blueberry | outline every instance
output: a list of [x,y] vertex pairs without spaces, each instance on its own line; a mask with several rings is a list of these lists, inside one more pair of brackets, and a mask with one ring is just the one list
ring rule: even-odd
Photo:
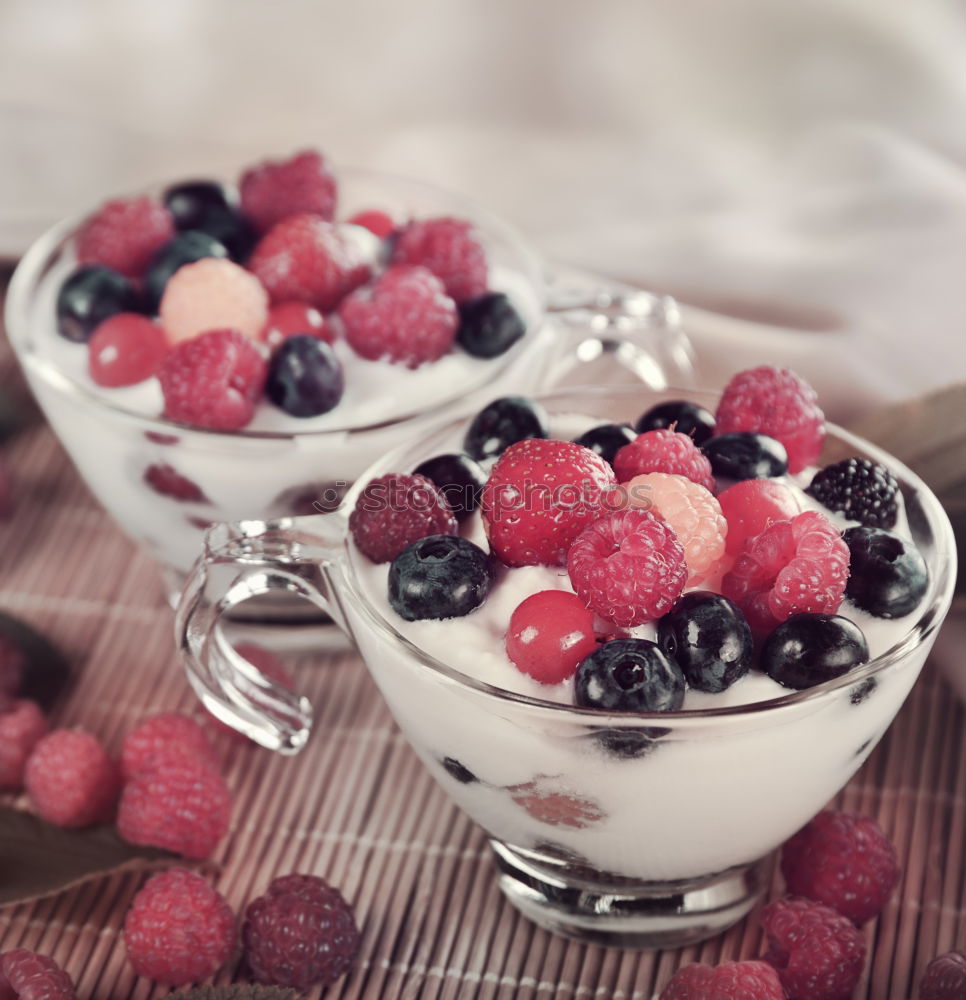
[[680,708],[685,694],[685,678],[679,666],[667,657],[657,644],[648,640],[629,638],[604,642],[578,665],[575,680],[575,701],[578,706],[612,712],[668,712]]
[[246,261],[257,241],[257,235],[246,219],[233,209],[212,208],[204,216],[195,228],[208,234],[227,248],[230,256],[234,261],[242,263]]
[[862,703],[877,689],[877,680],[873,677],[868,677],[853,687],[849,692],[850,704],[857,705]]
[[637,434],[630,425],[604,424],[590,429],[574,440],[574,443],[587,447],[612,465],[616,452],[635,439]]
[[847,618],[836,615],[801,613],[793,615],[777,626],[767,637],[762,648],[760,663],[761,669],[783,686],[798,690],[805,689],[841,676],[859,664],[867,662],[869,655],[867,642],[860,628]]
[[475,357],[492,358],[504,353],[524,335],[526,327],[522,318],[505,294],[496,292],[482,295],[460,304],[459,309],[460,321],[456,339],[466,352]]
[[714,476],[736,480],[779,477],[786,474],[788,466],[787,452],[781,442],[769,436],[751,432],[733,432],[709,438],[700,448],[710,462]]
[[926,592],[929,581],[928,569],[922,555],[912,543],[887,530],[873,527],[859,526],[849,528],[842,534],[850,552],[850,572],[845,594],[853,604],[875,616],[888,619],[901,617],[913,611]]
[[163,195],[163,203],[172,215],[177,229],[182,230],[191,230],[198,229],[205,218],[212,210],[231,210],[233,200],[227,189],[219,182],[207,180],[183,182],[167,188]]
[[120,312],[141,311],[141,298],[135,285],[130,279],[109,268],[98,265],[80,267],[68,277],[59,290],[56,303],[57,329],[62,336],[71,341],[86,342],[96,327],[105,319]]
[[344,388],[344,378],[341,364],[331,347],[326,342],[307,334],[299,334],[287,338],[276,351],[270,362],[265,388],[265,392],[270,401],[290,415],[304,418],[316,416],[330,411],[341,399]]
[[691,436],[696,446],[700,446],[713,435],[715,426],[715,417],[709,410],[689,401],[668,401],[656,405],[641,415],[635,426],[636,433],[643,433],[650,430],[668,428],[673,425],[676,431]]
[[484,459],[497,456],[513,443],[530,438],[547,438],[549,434],[547,416],[543,406],[525,397],[503,397],[490,403],[475,416],[464,437],[464,450],[474,459]]
[[476,775],[467,768],[458,760],[452,757],[447,757],[442,758],[442,765],[449,775],[462,784],[468,784],[478,782],[479,780]]
[[388,579],[388,595],[391,606],[405,620],[443,619],[464,616],[482,604],[488,595],[491,582],[491,569],[488,554],[471,542],[458,536],[431,535],[410,544],[391,562]]
[[464,520],[479,506],[480,498],[487,476],[479,464],[467,455],[454,453],[436,456],[421,463],[413,472],[427,478],[437,486],[446,498],[458,520]]
[[153,312],[157,312],[165,288],[170,278],[181,266],[206,258],[224,258],[229,256],[227,248],[213,237],[206,233],[196,230],[190,230],[180,233],[155,252],[147,269],[144,282],[145,288],[146,305]]
[[664,653],[679,665],[690,687],[709,693],[718,693],[725,690],[748,671],[752,662],[754,646],[751,630],[742,612],[732,601],[722,595],[707,591],[693,591],[684,595],[670,612],[658,621],[658,642]]

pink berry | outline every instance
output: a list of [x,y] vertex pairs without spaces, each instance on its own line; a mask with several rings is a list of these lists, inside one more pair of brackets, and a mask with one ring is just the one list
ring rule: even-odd
[[669,526],[649,512],[631,509],[608,514],[595,520],[578,535],[568,551],[567,568],[574,589],[583,602],[602,617],[622,627],[631,627],[666,614],[684,590],[687,574],[684,550]]
[[154,375],[168,349],[168,342],[163,330],[149,318],[135,313],[118,313],[105,320],[96,328],[88,342],[88,368],[90,376],[96,384],[106,387],[122,387],[137,384]]
[[368,230],[381,239],[388,237],[395,230],[395,223],[391,216],[381,211],[370,210],[357,212],[347,220],[348,223],[360,226]]
[[204,258],[179,268],[167,283],[159,309],[160,321],[171,344],[191,339],[206,331],[225,328],[235,329],[247,337],[257,340],[268,318],[268,297],[265,290],[254,276],[231,260],[220,258]]
[[260,339],[274,349],[290,336],[301,334],[308,334],[331,344],[337,339],[332,324],[327,323],[321,312],[308,303],[296,301],[288,301],[275,304],[270,308],[267,321],[260,334]]
[[299,153],[285,161],[266,161],[245,171],[240,179],[239,188],[242,212],[259,232],[265,232],[282,220],[295,214],[310,213],[330,221],[334,216],[337,193],[337,184],[323,157],[317,151],[308,150]]
[[726,542],[726,550],[729,555],[734,555],[741,549],[745,541],[759,534],[775,521],[789,520],[801,511],[800,504],[794,492],[782,483],[766,479],[750,479],[737,482],[718,495],[718,501],[728,526]]
[[737,373],[729,382],[723,392],[715,414],[717,435],[741,431],[761,433],[779,440],[787,451],[789,472],[794,474],[815,463],[820,456],[825,435],[824,414],[817,404],[817,395],[811,386],[792,371],[771,366],[762,366]]
[[70,976],[48,956],[37,954],[22,948],[17,948],[0,955],[0,1000],[76,1000],[76,992]]
[[487,268],[486,255],[479,236],[471,222],[448,217],[409,221],[398,234],[392,252],[392,263],[423,266],[433,272],[442,282],[448,295],[458,303],[479,296],[487,290]]
[[512,613],[505,641],[507,655],[519,670],[543,684],[559,684],[574,674],[579,663],[597,647],[594,625],[594,614],[573,594],[565,591],[547,590],[533,594],[522,601]]
[[592,826],[605,818],[605,814],[599,804],[592,799],[578,794],[560,782],[559,778],[538,774],[533,780],[507,787],[511,799],[536,821],[549,826],[582,829]]
[[686,966],[677,971],[661,992],[659,1000],[785,1000],[785,993],[778,975],[773,967],[762,961],[744,961],[740,962],[728,962],[716,967],[712,967],[699,963]]
[[25,699],[14,699],[0,715],[0,788],[18,789],[23,786],[25,766],[35,746],[48,729],[47,721],[40,708],[35,702]]
[[656,429],[639,434],[635,440],[619,449],[615,456],[613,465],[618,481],[622,483],[642,474],[656,472],[681,475],[703,486],[710,492],[715,486],[710,462],[688,435],[678,433],[670,429]]
[[202,727],[192,718],[180,712],[164,712],[149,717],[141,721],[127,734],[122,745],[120,762],[123,779],[127,780],[157,757],[166,753],[182,753],[194,756],[216,769],[218,760]]
[[174,236],[174,222],[168,210],[157,200],[147,195],[109,201],[84,222],[77,234],[76,240],[78,260],[83,264],[99,264],[113,269],[131,277],[138,277],[145,271],[154,252]]

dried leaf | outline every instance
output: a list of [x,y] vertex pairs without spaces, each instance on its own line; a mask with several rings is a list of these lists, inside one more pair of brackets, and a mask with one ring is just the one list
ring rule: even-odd
[[212,986],[196,988],[166,995],[164,1000],[296,1000],[299,995],[293,989],[253,984],[237,984],[217,987]]
[[19,695],[34,700],[46,709],[50,708],[66,687],[70,678],[70,667],[64,655],[43,636],[26,623],[4,612],[0,612],[0,632],[8,636],[25,654],[27,667]]

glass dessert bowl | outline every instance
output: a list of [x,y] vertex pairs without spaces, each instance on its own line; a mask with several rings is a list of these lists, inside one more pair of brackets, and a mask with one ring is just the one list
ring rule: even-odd
[[[358,550],[348,522],[367,482],[388,473],[409,472],[434,455],[460,449],[468,417],[441,427],[371,465],[337,513],[321,517],[218,525],[209,532],[205,554],[188,581],[178,612],[177,630],[191,684],[211,712],[266,746],[293,753],[305,744],[311,724],[311,706],[302,698],[267,681],[234,651],[219,625],[232,606],[254,594],[286,592],[321,606],[351,636],[403,733],[443,789],[488,834],[501,888],[520,910],[539,924],[580,939],[624,946],[674,947],[716,934],[742,918],[765,888],[767,857],[842,788],[880,740],[917,678],[950,602],[955,574],[955,547],[948,519],[934,496],[915,475],[875,447],[831,425],[827,429],[820,465],[856,455],[889,469],[897,482],[903,511],[900,527],[924,559],[929,577],[912,612],[881,619],[854,609],[840,613],[860,621],[868,641],[869,656],[830,679],[796,691],[753,669],[719,695],[690,690],[672,711],[611,711],[574,704],[572,687],[547,687],[515,673],[502,651],[508,617],[522,595],[548,587],[555,571],[542,566],[500,571],[485,603],[465,616],[434,621],[404,621],[385,592],[387,565],[375,566]],[[550,436],[568,440],[585,429],[685,395],[713,408],[714,397],[689,392],[591,388],[555,393],[542,401],[550,415]],[[513,592],[510,577],[526,584]]]

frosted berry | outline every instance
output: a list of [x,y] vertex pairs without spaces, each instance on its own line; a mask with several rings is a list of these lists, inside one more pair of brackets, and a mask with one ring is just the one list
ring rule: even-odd
[[813,511],[806,511],[788,520],[774,522],[761,533],[746,540],[736,557],[731,569],[722,579],[722,592],[743,610],[754,632],[766,633],[793,614],[800,612],[834,614],[841,604],[849,574],[849,550],[836,529],[823,514]]
[[394,266],[385,271],[373,284],[356,290],[345,298],[339,307],[338,314],[344,326],[346,341],[358,355],[370,360],[385,360],[412,368],[437,360],[449,351],[453,345],[458,323],[456,305],[446,293],[442,284],[431,272],[422,267]]
[[209,503],[208,499],[200,487],[166,463],[157,463],[149,466],[144,472],[143,480],[154,492],[180,502],[188,502]]
[[966,995],[966,951],[951,951],[932,959],[926,969],[919,988],[918,1000],[962,1000]]
[[249,338],[234,330],[225,329],[210,331],[176,346],[163,360],[158,373],[164,400],[164,416],[168,419],[195,426],[221,430],[235,430],[244,427],[252,419],[256,402],[261,394],[266,376],[266,364],[258,350]]
[[761,650],[760,668],[776,681],[786,687],[800,690],[837,678],[869,659],[869,650],[864,634],[851,620],[837,615],[797,613],[776,626],[766,639]]
[[151,763],[155,757],[173,753],[193,756],[217,769],[218,760],[204,730],[194,719],[180,712],[172,711],[152,715],[138,723],[127,735],[122,744],[120,762],[122,776],[126,780]]
[[610,640],[597,646],[578,666],[574,685],[575,701],[578,706],[612,712],[667,712],[679,709],[683,703],[686,684],[681,668],[652,641],[634,638]]
[[46,718],[38,705],[30,699],[15,699],[6,704],[0,716],[0,789],[20,789],[23,785],[26,762],[37,743],[48,730]]
[[487,477],[481,466],[466,454],[458,453],[451,453],[436,456],[421,463],[414,471],[414,475],[420,475],[432,481],[446,499],[458,521],[466,520],[479,506],[481,496]]
[[117,766],[96,737],[82,729],[57,729],[40,738],[27,761],[24,773],[24,784],[33,808],[41,818],[52,824],[68,828],[83,827],[108,820],[111,816],[118,791],[120,776]]
[[480,296],[487,290],[487,268],[486,255],[479,236],[472,223],[464,220],[446,217],[411,221],[396,236],[392,252],[392,263],[423,266],[433,272],[442,282],[448,295],[458,303]]
[[311,334],[297,334],[286,339],[273,355],[270,361],[264,390],[267,398],[277,407],[294,417],[309,418],[329,412],[341,401],[345,384],[342,364],[329,344]]
[[776,521],[789,520],[801,512],[800,503],[795,493],[782,483],[758,478],[739,481],[718,494],[717,498],[727,523],[726,553],[733,556],[741,549],[747,539],[755,537]]
[[548,438],[548,416],[542,405],[526,397],[513,396],[496,399],[477,413],[467,429],[463,444],[465,451],[472,457],[479,460],[496,457],[504,452],[511,444],[530,438]]
[[309,150],[298,153],[285,161],[265,161],[245,171],[240,180],[239,187],[242,212],[258,231],[265,232],[277,223],[293,215],[309,213],[330,221],[334,217],[337,194],[337,184],[324,159],[318,152]]
[[658,1000],[785,1000],[785,993],[777,973],[773,967],[762,961],[727,962],[714,968],[703,964],[692,964],[679,969],[666,984]]
[[310,335],[331,344],[335,342],[336,336],[332,325],[326,322],[325,318],[321,312],[309,304],[297,301],[279,302],[270,307],[267,319],[259,337],[272,348],[276,348],[288,337],[301,334]]
[[395,230],[395,223],[392,217],[387,213],[375,210],[359,211],[347,219],[347,223],[359,226],[368,230],[381,239],[388,237]]
[[474,543],[455,535],[431,535],[410,544],[392,561],[388,577],[388,599],[394,610],[406,621],[461,617],[473,611],[487,599],[492,581],[492,573],[489,556]]
[[0,955],[0,999],[5,1000],[76,1000],[76,992],[70,976],[48,956],[37,954],[23,948],[15,948]]
[[360,937],[352,909],[339,892],[320,878],[312,875],[293,874],[274,879],[266,892],[248,905],[242,930],[242,939],[247,963],[254,979],[259,982],[294,988],[303,992],[316,984],[331,985],[347,972],[359,948]]
[[714,475],[722,479],[743,480],[758,478],[773,478],[785,475],[788,470],[788,456],[784,445],[774,437],[757,433],[737,431],[712,437],[702,445],[702,451],[710,461]]
[[100,266],[93,265],[75,270],[64,282],[58,292],[56,304],[57,332],[66,339],[76,342],[86,342],[95,329],[107,318],[118,313],[137,311],[141,306],[141,296],[133,282],[128,278],[113,270]]
[[714,433],[715,423],[714,415],[707,409],[690,401],[673,400],[657,404],[641,415],[635,425],[635,430],[638,434],[657,429],[670,429],[688,436],[700,447]]
[[168,349],[168,343],[163,330],[149,318],[135,313],[118,313],[104,321],[96,328],[88,342],[88,371],[94,383],[106,387],[123,387],[137,384],[155,375]]
[[458,524],[447,500],[431,481],[420,475],[388,474],[370,481],[359,495],[349,519],[349,528],[357,547],[372,561],[377,563],[390,562],[411,543],[430,535],[458,535]]
[[459,305],[459,327],[456,341],[471,356],[483,358],[492,358],[503,354],[524,336],[526,329],[525,322],[505,293],[493,292],[464,301]]
[[658,472],[681,475],[703,486],[710,491],[715,487],[710,463],[688,436],[666,429],[658,429],[639,434],[634,441],[619,449],[614,460],[614,469],[619,482],[625,482],[643,473]]
[[139,277],[147,267],[153,253],[174,236],[174,224],[170,213],[160,202],[149,196],[136,196],[107,202],[83,223],[76,236],[76,249],[78,260],[84,264],[99,264],[131,277]]
[[632,427],[625,424],[604,424],[592,428],[580,435],[574,442],[590,449],[600,456],[612,466],[617,453],[620,449],[634,440],[637,435]]
[[601,516],[582,531],[571,545],[567,558],[567,570],[576,594],[600,616],[622,627],[630,627],[661,616],[667,612],[684,590],[687,574],[684,550],[669,526],[649,512],[631,509]]
[[875,616],[890,619],[900,617],[910,613],[916,608],[928,589],[929,579],[928,568],[919,550],[909,541],[884,529],[860,526],[847,529],[842,536],[850,552],[851,571],[846,588],[846,595],[852,603]]
[[899,882],[900,871],[896,850],[873,818],[831,810],[820,813],[782,846],[781,868],[788,892],[829,906],[859,926],[876,917],[884,908]]
[[124,919],[123,938],[128,959],[137,974],[170,986],[180,986],[201,981],[213,975],[230,958],[236,939],[236,918],[226,900],[200,875],[182,868],[172,868],[151,877],[134,897]]
[[608,494],[616,484],[611,467],[596,453],[570,442],[532,438],[511,444],[495,463],[482,493],[481,506],[483,522],[493,552],[506,564],[512,566],[539,565],[560,566],[565,565],[571,542],[605,510]]
[[578,794],[564,785],[556,778],[539,774],[534,780],[507,787],[512,800],[535,820],[546,825],[576,829],[584,829],[590,827],[604,819],[605,815],[600,805],[592,799]]
[[725,434],[736,431],[757,432],[777,439],[786,448],[789,470],[793,475],[818,461],[825,435],[824,415],[817,403],[817,396],[811,386],[792,371],[771,366],[763,366],[739,372],[726,385],[716,411],[716,434]]
[[505,639],[505,646],[508,657],[521,672],[544,684],[558,684],[572,676],[580,662],[597,648],[593,613],[572,593],[556,590],[547,590],[535,593],[524,599],[512,613]]
[[854,457],[828,466],[816,473],[805,492],[828,509],[841,514],[848,520],[857,521],[866,526],[888,529],[895,525],[898,514],[898,483],[887,467],[864,458]]
[[762,912],[761,921],[769,944],[764,959],[775,968],[790,1000],[849,1000],[861,975],[866,955],[866,947],[862,935],[849,920],[824,905],[800,898],[784,898],[767,905]]
[[182,266],[207,258],[224,258],[229,256],[228,250],[223,244],[207,233],[194,230],[190,230],[178,234],[153,255],[144,278],[145,305],[153,314],[158,311],[165,290],[170,279]]

